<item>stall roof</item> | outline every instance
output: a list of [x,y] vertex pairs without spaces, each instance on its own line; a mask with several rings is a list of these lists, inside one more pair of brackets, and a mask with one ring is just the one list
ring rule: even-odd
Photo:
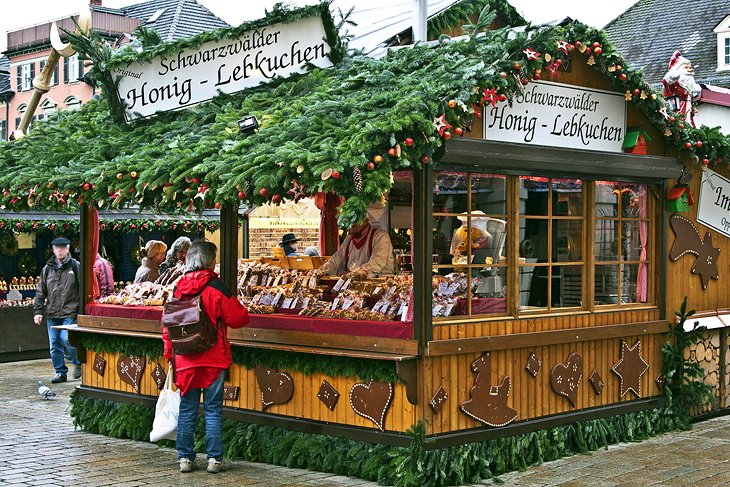
[[[314,71],[232,95],[222,95],[195,107],[123,125],[113,122],[105,99],[91,101],[79,110],[62,112],[39,124],[22,140],[0,145],[0,203],[13,210],[57,208],[92,201],[104,208],[133,204],[160,212],[189,212],[212,206],[214,202],[242,201],[253,205],[285,197],[303,185],[305,192],[332,191],[347,198],[340,212],[340,224],[345,227],[366,214],[367,206],[391,186],[391,170],[419,168],[445,143],[434,128],[434,118],[443,115],[449,124],[456,127],[481,110],[479,103],[508,103],[537,68],[547,73],[546,53],[552,60],[571,57],[573,62],[587,62],[630,100],[675,147],[690,157],[730,160],[730,143],[717,129],[687,127],[677,118],[670,123],[663,99],[643,82],[640,71],[631,69],[602,32],[574,21],[563,25],[490,30],[481,35],[435,45],[394,50],[378,60],[365,56],[346,56],[333,68]],[[253,26],[316,14],[310,6],[308,11],[276,9],[266,20],[214,34],[234,36]],[[237,120],[255,114],[262,128],[248,137],[238,132]],[[189,47],[212,37],[210,33],[162,49]],[[602,54],[589,54],[584,45],[599,42]],[[481,27],[491,26],[497,14],[482,15]],[[389,148],[400,147],[400,156],[388,156]],[[619,63],[625,67],[621,72],[608,70]],[[540,53],[536,60],[526,58],[530,52]],[[105,76],[98,67],[95,61],[95,76]],[[138,55],[149,60],[149,51]],[[91,59],[100,54],[90,49]]]

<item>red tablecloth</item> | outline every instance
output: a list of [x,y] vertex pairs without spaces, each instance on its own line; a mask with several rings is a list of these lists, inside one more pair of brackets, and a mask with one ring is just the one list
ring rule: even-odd
[[[288,310],[286,312],[266,315],[251,314],[249,327],[258,328],[338,334],[389,338],[412,339],[412,322],[391,321],[387,322],[311,317],[299,316]],[[162,315],[162,308],[156,307],[109,305],[110,304],[87,304],[86,313],[93,316],[116,317],[155,320],[160,320]]]
[[[472,298],[472,315],[485,314],[501,314],[506,313],[506,299],[502,298]],[[468,310],[467,307],[467,299],[458,299],[454,315],[466,315]]]

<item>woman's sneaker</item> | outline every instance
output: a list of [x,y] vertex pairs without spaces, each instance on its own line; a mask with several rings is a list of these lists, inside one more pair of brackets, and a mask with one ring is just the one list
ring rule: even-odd
[[184,457],[178,460],[181,474],[182,473],[187,473],[192,472],[195,468],[195,462],[187,458]]
[[218,461],[213,458],[209,458],[208,463],[207,472],[212,473],[218,473],[222,471],[226,471],[231,468],[231,464],[230,460],[226,459],[222,459],[221,461]]

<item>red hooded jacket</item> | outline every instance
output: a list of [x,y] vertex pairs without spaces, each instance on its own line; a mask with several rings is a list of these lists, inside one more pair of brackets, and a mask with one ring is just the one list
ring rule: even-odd
[[[213,347],[201,353],[186,355],[175,355],[175,367],[178,372],[197,367],[207,367],[219,369],[226,369],[232,364],[230,345],[227,338],[227,327],[240,328],[249,323],[249,317],[246,309],[221,281],[216,273],[210,270],[199,270],[186,273],[178,282],[173,297],[180,299],[188,299],[201,292],[203,311],[208,315],[212,323],[220,323],[219,339]],[[163,326],[164,356],[169,362],[172,358],[172,345],[165,327]]]

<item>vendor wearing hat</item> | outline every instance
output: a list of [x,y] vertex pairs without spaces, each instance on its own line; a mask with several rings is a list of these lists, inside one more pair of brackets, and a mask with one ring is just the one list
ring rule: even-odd
[[81,377],[81,366],[76,354],[76,349],[69,344],[67,330],[53,330],[52,326],[72,324],[76,322],[80,304],[80,285],[81,279],[79,262],[71,257],[70,250],[70,241],[62,236],[51,241],[53,256],[42,269],[34,302],[34,321],[36,325],[41,325],[44,315],[46,318],[52,363],[56,373],[51,382],[56,383],[67,382],[68,368],[63,360],[65,354],[75,366],[73,376],[75,380]]
[[365,219],[354,224],[349,230],[348,235],[340,247],[324,265],[318,269],[320,273],[333,275],[354,274],[360,274],[364,276],[370,276],[394,273],[394,264],[393,247],[389,235],[385,231],[372,227],[369,220]]
[[[453,264],[485,263],[485,255],[479,255],[485,252],[478,252],[486,248],[492,242],[492,235],[487,230],[487,223],[491,219],[478,209],[470,214],[464,213],[460,214],[457,219],[462,222],[462,226],[456,229],[452,237],[451,247],[450,251],[453,257]],[[468,255],[471,248],[471,257]]]
[[294,233],[287,233],[283,235],[280,245],[284,250],[286,257],[297,256],[298,248],[298,242],[301,240],[296,237]]

